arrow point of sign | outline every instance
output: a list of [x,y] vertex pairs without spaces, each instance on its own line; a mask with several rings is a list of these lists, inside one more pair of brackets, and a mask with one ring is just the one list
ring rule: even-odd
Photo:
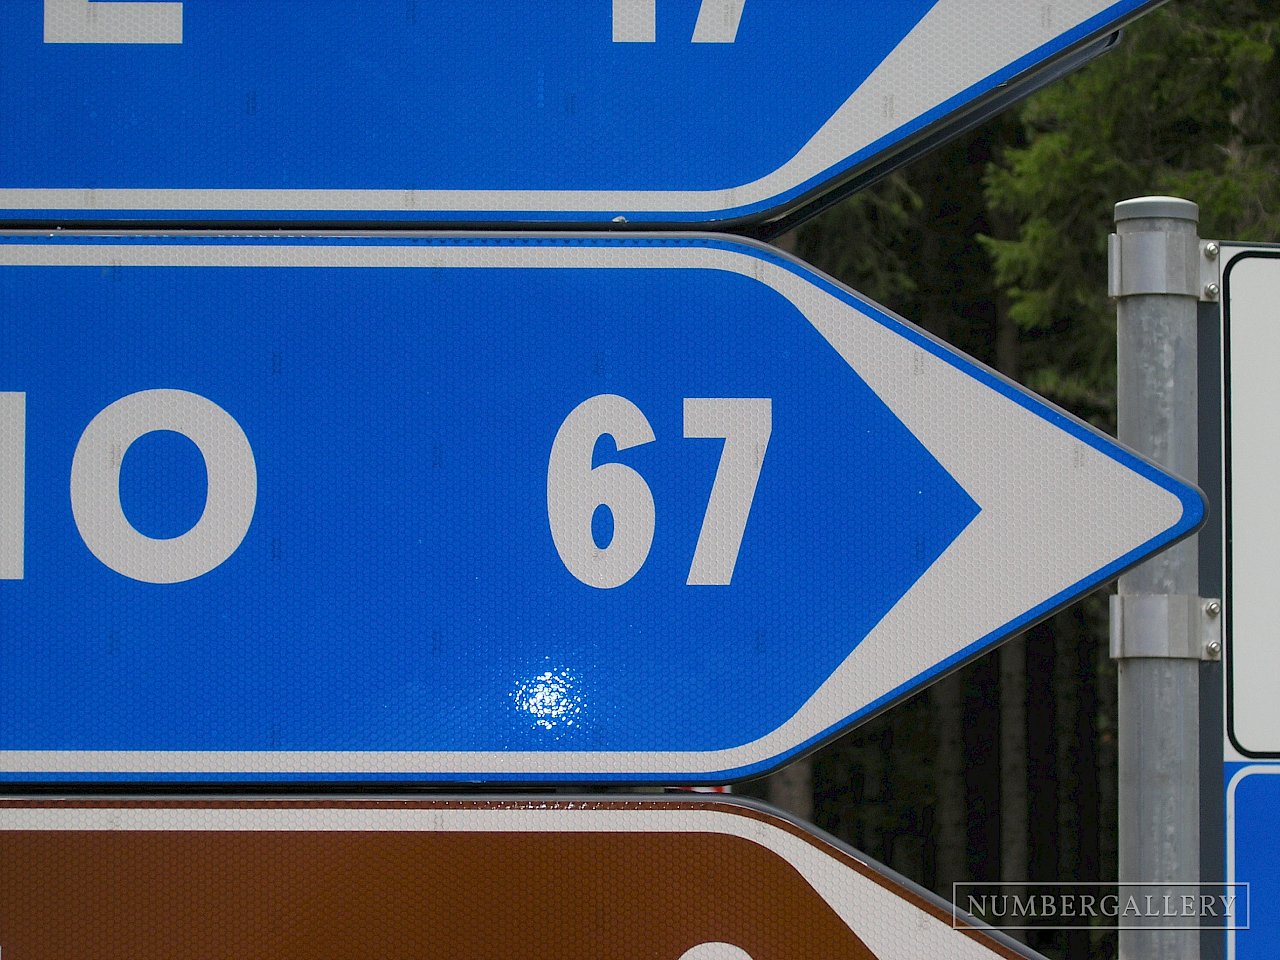
[[979,508],[973,518],[789,721],[749,748],[779,751],[769,768],[900,699],[1199,528],[1206,514],[1203,495],[1093,428],[827,278],[805,273],[812,287],[796,282],[795,266],[780,261],[780,271],[760,275],[793,303]]

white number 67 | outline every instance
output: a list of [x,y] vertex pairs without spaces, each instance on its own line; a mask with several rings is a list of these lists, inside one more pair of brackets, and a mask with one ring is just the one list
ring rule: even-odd
[[[610,434],[619,452],[656,439],[648,419],[631,401],[616,395],[597,395],[579,404],[562,423],[553,442],[547,473],[547,510],[553,540],[563,565],[581,582],[602,589],[622,586],[640,570],[648,556],[654,536],[656,513],[652,492],[638,472],[622,463],[591,464],[598,438]],[[771,400],[766,398],[685,398],[684,403],[684,437],[689,438],[723,438],[725,442],[686,582],[690,585],[727,585],[731,582],[772,429]],[[606,547],[597,546],[591,527],[593,514],[602,505],[611,510],[614,536]]]

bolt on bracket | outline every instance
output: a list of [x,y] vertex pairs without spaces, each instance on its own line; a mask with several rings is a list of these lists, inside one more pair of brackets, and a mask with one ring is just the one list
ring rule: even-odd
[[1199,299],[1203,302],[1217,302],[1221,295],[1221,243],[1213,240],[1204,240],[1200,242]]

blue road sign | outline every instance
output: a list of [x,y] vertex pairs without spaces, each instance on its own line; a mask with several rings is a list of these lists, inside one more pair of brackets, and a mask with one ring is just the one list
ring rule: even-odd
[[0,254],[0,770],[9,780],[336,779],[709,782],[761,773],[885,707],[1193,529],[1203,517],[1201,496],[1100,434],[800,263],[764,246],[718,236],[501,235],[400,238],[4,237]]
[[1235,886],[1226,888],[1227,894],[1235,896],[1239,905],[1227,922],[1227,960],[1268,960],[1280,954],[1280,841],[1275,832],[1276,812],[1280,807],[1280,763],[1234,763],[1225,764],[1226,781],[1227,883]]
[[983,109],[994,108],[1157,0],[1060,0],[1049,8],[1019,0],[802,0],[615,0],[608,2],[441,4],[411,0],[192,0],[136,4],[91,0],[24,0],[5,4],[0,38],[0,218],[14,221],[143,219],[253,221],[582,222],[706,223],[768,218]]

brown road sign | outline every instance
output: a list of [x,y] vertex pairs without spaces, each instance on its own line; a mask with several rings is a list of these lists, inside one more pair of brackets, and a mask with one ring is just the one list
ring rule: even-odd
[[0,799],[0,956],[5,960],[196,958],[381,958],[509,958],[555,956],[558,960],[764,960],[1018,957],[1009,945],[973,928],[954,928],[951,911],[913,892],[839,847],[756,805],[726,800],[555,799],[359,800]]

